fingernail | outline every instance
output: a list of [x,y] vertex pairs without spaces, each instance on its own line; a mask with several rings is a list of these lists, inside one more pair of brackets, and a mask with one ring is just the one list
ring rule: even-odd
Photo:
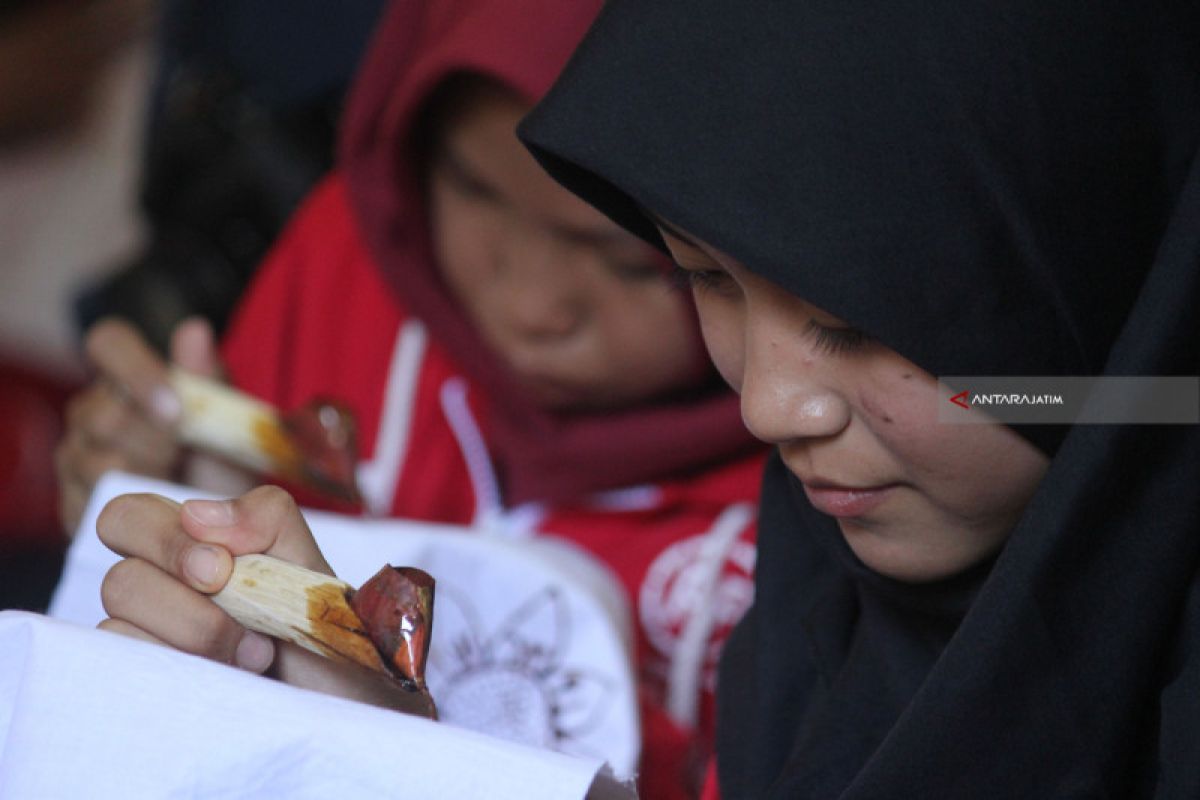
[[170,424],[176,422],[182,414],[182,404],[180,398],[173,390],[166,386],[158,386],[151,392],[148,402],[151,410],[162,422]]
[[188,500],[183,504],[184,511],[199,522],[207,526],[218,527],[227,527],[233,525],[235,521],[235,516],[232,504],[227,501],[201,500]]
[[247,631],[237,646],[234,657],[235,666],[257,673],[261,673],[269,667],[274,657],[274,646],[269,638],[254,631]]
[[220,557],[215,548],[203,545],[192,546],[185,558],[184,569],[188,576],[197,583],[204,586],[210,585],[217,579],[217,573],[220,563]]

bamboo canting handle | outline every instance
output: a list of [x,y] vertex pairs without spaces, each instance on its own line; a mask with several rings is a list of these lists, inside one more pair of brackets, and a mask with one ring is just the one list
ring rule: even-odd
[[264,555],[246,555],[235,558],[233,573],[225,587],[213,596],[213,601],[246,628],[287,641],[334,660],[354,663],[390,677],[410,692],[427,692],[424,673],[432,625],[434,581],[428,574],[415,568],[386,566],[358,590],[333,577]]
[[182,400],[183,412],[176,432],[180,442],[216,455],[246,469],[308,486],[330,496],[349,502],[360,502],[354,472],[356,457],[356,433],[352,415],[338,404],[318,400],[286,414],[269,404],[227,385],[174,368],[170,372],[169,383]]

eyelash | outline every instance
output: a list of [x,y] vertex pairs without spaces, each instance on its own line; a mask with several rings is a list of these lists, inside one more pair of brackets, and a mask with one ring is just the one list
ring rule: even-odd
[[[811,319],[806,326],[806,333],[812,337],[817,348],[831,355],[843,354],[859,350],[871,341],[871,337],[861,330],[850,327],[833,328],[821,324]],[[672,284],[681,289],[690,289],[700,291],[725,288],[728,277],[727,273],[717,270],[688,269],[674,263],[670,277]]]
[[727,274],[717,270],[704,270],[684,268],[677,264],[673,264],[670,276],[671,283],[678,288],[702,291],[724,287]]
[[633,263],[614,260],[609,260],[608,266],[612,274],[624,281],[630,283],[645,283],[662,280],[662,269],[658,264],[647,262]]
[[812,336],[817,347],[827,353],[833,355],[837,355],[855,351],[860,349],[870,342],[870,336],[859,329],[847,327],[839,328],[833,328],[822,325],[814,320],[810,320],[805,331]]
[[481,182],[453,162],[445,159],[440,167],[449,183],[459,195],[472,200],[486,202],[495,202],[499,199],[493,188]]

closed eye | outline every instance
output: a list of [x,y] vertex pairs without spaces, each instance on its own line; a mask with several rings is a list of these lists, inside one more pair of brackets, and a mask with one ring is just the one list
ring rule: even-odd
[[820,324],[814,320],[810,320],[807,325],[806,332],[813,337],[815,345],[821,350],[832,355],[836,355],[855,351],[861,349],[871,341],[871,337],[861,330],[850,327],[831,327]]
[[733,279],[728,273],[723,270],[701,269],[684,267],[676,263],[673,267],[670,277],[673,284],[682,289],[690,289],[697,293],[714,290],[724,293],[730,293],[735,287]]
[[500,193],[492,186],[481,179],[460,159],[449,152],[443,152],[437,162],[437,166],[441,171],[448,183],[462,196],[479,200],[493,202],[499,202],[501,198]]

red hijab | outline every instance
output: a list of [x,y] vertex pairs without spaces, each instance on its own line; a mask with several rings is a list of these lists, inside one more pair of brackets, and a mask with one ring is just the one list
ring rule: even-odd
[[[339,155],[354,212],[369,247],[389,284],[486,394],[491,447],[508,503],[536,500],[565,501],[598,490],[658,480],[726,460],[754,447],[742,424],[736,397],[712,378],[683,397],[600,413],[563,415],[539,408],[518,388],[499,357],[492,352],[441,281],[433,259],[419,166],[413,158],[419,113],[432,92],[452,73],[471,72],[494,79],[535,103],[547,91],[602,5],[594,0],[446,0],[424,2],[393,2],[381,21],[352,90],[344,122]],[[697,358],[704,357],[697,332]]]

